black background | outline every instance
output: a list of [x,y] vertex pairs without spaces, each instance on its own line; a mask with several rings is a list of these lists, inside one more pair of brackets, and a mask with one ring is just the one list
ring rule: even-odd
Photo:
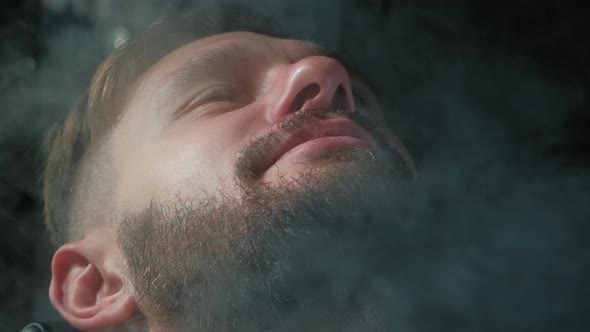
[[[413,307],[415,314],[408,314],[408,331],[588,331],[590,248],[587,239],[590,228],[590,184],[588,172],[590,160],[590,60],[590,12],[585,1],[411,1],[377,0],[317,1],[258,1],[253,7],[274,17],[306,38],[313,38],[347,54],[371,77],[388,110],[387,118],[414,154],[424,195],[418,198],[422,217],[437,221],[430,230],[441,255],[428,258],[432,289],[424,295],[426,304]],[[40,179],[43,160],[40,148],[44,130],[64,116],[68,107],[83,90],[100,60],[112,50],[114,35],[135,35],[162,13],[184,9],[189,1],[169,1],[165,5],[142,1],[104,1],[102,6],[91,2],[3,0],[0,9],[0,330],[16,331],[28,321],[59,319],[48,304],[47,293],[51,252],[42,229]]]

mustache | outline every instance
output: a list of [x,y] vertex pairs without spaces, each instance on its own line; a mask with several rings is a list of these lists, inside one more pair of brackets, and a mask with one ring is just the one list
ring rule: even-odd
[[247,143],[241,148],[235,163],[234,162],[235,172],[238,179],[244,182],[250,182],[259,178],[265,170],[262,162],[268,152],[275,146],[281,142],[283,138],[295,131],[317,121],[335,118],[346,118],[354,122],[368,131],[375,139],[379,147],[396,154],[395,149],[388,144],[386,137],[381,131],[377,122],[365,112],[357,110],[343,109],[323,110],[325,109],[312,109],[293,113],[280,122],[274,125],[267,134],[254,139]]

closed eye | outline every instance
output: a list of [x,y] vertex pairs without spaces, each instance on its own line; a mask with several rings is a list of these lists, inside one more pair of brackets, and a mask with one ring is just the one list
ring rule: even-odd
[[226,86],[219,85],[208,88],[203,91],[199,93],[191,100],[187,106],[189,108],[197,107],[209,103],[216,102],[231,101],[233,96],[232,89]]
[[174,114],[174,118],[178,118],[187,113],[192,112],[202,112],[206,109],[213,106],[218,103],[232,102],[235,101],[234,95],[235,97],[234,89],[226,85],[215,85],[199,91],[199,92],[180,106]]

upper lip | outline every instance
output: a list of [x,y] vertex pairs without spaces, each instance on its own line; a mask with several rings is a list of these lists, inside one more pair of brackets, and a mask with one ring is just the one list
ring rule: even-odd
[[317,138],[325,137],[346,136],[357,138],[368,142],[371,146],[376,147],[376,142],[373,136],[365,129],[352,120],[344,117],[340,117],[308,123],[298,128],[283,136],[279,139],[279,143],[274,146],[268,154],[263,163],[263,169],[267,169],[282,157],[286,153],[290,150],[299,145]]

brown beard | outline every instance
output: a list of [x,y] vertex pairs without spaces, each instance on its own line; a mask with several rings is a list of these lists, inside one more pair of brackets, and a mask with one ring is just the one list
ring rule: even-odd
[[[391,214],[374,213],[386,205],[389,209],[400,178],[406,175],[388,154],[362,149],[353,149],[325,155],[320,169],[309,169],[294,181],[263,187],[249,185],[255,173],[247,167],[274,138],[270,136],[251,143],[236,163],[237,180],[243,190],[240,198],[225,196],[196,201],[154,202],[141,213],[129,216],[120,223],[118,243],[127,261],[129,275],[135,288],[140,306],[146,312],[164,321],[178,331],[288,331],[306,328],[344,331],[354,321],[366,328],[377,329],[363,313],[367,311],[362,292],[356,283],[341,286],[342,276],[326,267],[324,263],[347,256],[360,277],[369,270],[363,265],[371,254],[361,251],[349,256],[339,250],[354,241],[364,242],[378,215],[382,224],[384,215],[387,225],[392,225]],[[312,118],[304,116],[293,120],[284,127],[298,125]]]
[[[297,129],[304,127],[310,123],[332,118],[348,118],[367,130],[375,139],[379,147],[371,152],[380,154],[391,163],[389,167],[396,170],[395,176],[401,176],[408,177],[412,171],[405,156],[387,141],[382,131],[382,124],[378,123],[365,112],[338,110],[328,112],[323,110],[307,110],[303,112],[296,112],[278,124],[267,134],[245,145],[237,158],[234,171],[241,186],[252,187],[265,170],[261,168],[259,163],[273,147],[279,143],[281,139]],[[358,153],[364,150],[355,150],[358,152],[338,152],[332,153],[328,152],[320,159],[326,164],[351,161],[355,162],[359,157]]]

